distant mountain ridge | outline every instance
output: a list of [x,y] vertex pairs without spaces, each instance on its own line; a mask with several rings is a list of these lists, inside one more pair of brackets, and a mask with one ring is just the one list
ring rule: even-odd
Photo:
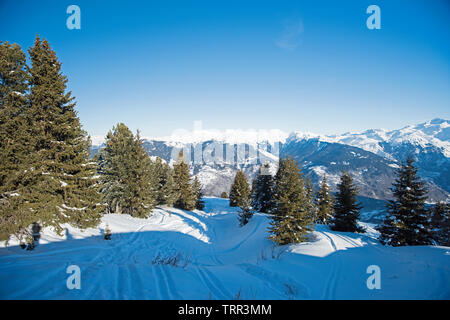
[[[390,186],[395,178],[395,171],[401,162],[411,155],[416,158],[420,174],[426,181],[429,189],[430,201],[448,200],[450,191],[450,125],[448,120],[434,119],[429,121],[395,130],[372,129],[357,133],[346,133],[339,135],[320,135],[311,133],[295,132],[288,134],[279,130],[249,131],[236,130],[218,131],[196,130],[191,132],[180,131],[169,137],[144,139],[144,146],[150,156],[157,156],[168,162],[172,161],[178,150],[182,148],[192,153],[188,155],[191,165],[192,174],[198,176],[203,186],[205,195],[218,196],[224,191],[228,191],[237,169],[242,169],[251,181],[254,177],[261,163],[269,162],[275,172],[279,156],[292,156],[301,164],[304,174],[310,176],[314,184],[318,184],[324,173],[334,191],[342,170],[348,170],[354,177],[362,196],[374,199],[390,199]],[[245,157],[226,159],[228,151],[244,150]],[[93,146],[92,153],[96,153],[100,146]],[[215,162],[208,161],[211,156],[215,156]],[[201,154],[199,159],[198,154],[199,149]]]

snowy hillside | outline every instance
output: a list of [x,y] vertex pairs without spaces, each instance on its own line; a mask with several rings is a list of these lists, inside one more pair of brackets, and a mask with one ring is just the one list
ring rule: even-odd
[[[363,224],[368,229],[366,234],[341,233],[331,231],[325,226],[318,226],[308,243],[275,248],[267,238],[268,216],[261,214],[256,214],[247,225],[239,228],[235,209],[229,207],[227,199],[207,198],[205,211],[189,212],[171,208],[157,208],[149,219],[139,219],[124,215],[105,215],[99,229],[79,230],[68,227],[65,237],[59,237],[47,229],[43,232],[39,246],[32,252],[22,250],[14,241],[7,247],[0,247],[0,299],[7,299],[270,299],[450,299],[450,248],[425,246],[392,248],[382,246],[375,240],[376,234],[369,224]],[[67,275],[66,268],[70,265],[78,265],[81,270],[81,290],[69,290],[66,286]],[[378,265],[381,270],[381,289],[369,290],[365,284],[369,275],[365,272],[369,265]],[[111,241],[103,240],[101,234],[107,223],[113,233]]]

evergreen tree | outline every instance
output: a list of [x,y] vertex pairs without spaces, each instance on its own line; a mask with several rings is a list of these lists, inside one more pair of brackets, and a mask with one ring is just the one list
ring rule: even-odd
[[162,162],[161,158],[157,157],[154,166],[153,175],[155,176],[157,189],[157,205],[164,205],[172,206],[178,197],[178,196],[175,190],[175,186],[173,178],[173,169],[166,163]]
[[417,245],[426,245],[432,243],[431,219],[431,212],[425,208],[425,202],[427,198],[427,189],[425,188],[424,183],[417,174],[417,170],[414,165],[414,159],[408,158],[398,171],[396,180],[393,184],[392,191],[395,198],[387,203],[387,216],[384,222],[379,229],[381,243],[394,246]]
[[177,162],[174,166],[174,175],[175,189],[178,197],[174,204],[176,208],[187,210],[193,210],[196,205],[196,197],[190,182],[189,167],[182,151],[180,151]]
[[228,198],[228,193],[224,191],[224,192],[221,193],[221,198],[226,199]]
[[312,182],[309,176],[308,176],[305,181],[305,186],[307,202],[307,209],[308,213],[313,221],[316,221],[318,212],[318,209],[315,202],[315,193],[314,188],[312,184]]
[[148,217],[156,204],[156,185],[157,183],[152,171],[152,161],[143,147],[138,133],[135,137],[124,123],[120,123],[108,133],[106,139],[106,146],[102,151],[102,165],[103,170],[102,181],[104,187],[102,191],[104,199],[108,206],[109,212],[116,213],[125,213],[137,217]]
[[252,217],[253,215],[253,211],[251,206],[251,202],[250,198],[246,198],[248,199],[244,199],[239,207],[240,208],[238,212],[238,218],[239,224],[241,227],[247,224]]
[[434,235],[434,239],[439,245],[446,246],[450,246],[450,203],[438,202],[434,207],[432,211],[432,217],[431,222],[433,229]]
[[234,181],[231,187],[229,196],[230,202],[230,207],[236,207],[241,206],[245,204],[247,199],[249,199],[250,195],[250,188],[246,177],[242,170],[238,170],[235,177]]
[[347,232],[362,232],[363,230],[357,223],[359,216],[359,211],[361,207],[359,203],[357,203],[358,188],[354,185],[352,176],[343,170],[338,187],[338,191],[335,196],[334,209],[334,215],[331,222],[331,229],[333,230]]
[[195,208],[198,210],[203,210],[205,206],[205,203],[203,199],[201,198],[203,197],[201,184],[200,183],[197,177],[195,177],[194,180],[192,187],[195,196],[196,202]]
[[328,224],[333,215],[333,200],[330,194],[330,189],[328,185],[326,180],[326,176],[324,175],[320,188],[317,194],[316,200],[316,204],[318,209],[316,223],[324,224]]
[[264,168],[259,168],[258,175],[253,181],[252,186],[251,201],[251,205],[253,209],[257,211],[266,213],[270,213],[273,205],[274,179],[272,175],[268,172],[269,164],[264,164]]
[[[96,176],[96,165],[89,160],[90,139],[82,129],[74,108],[75,104],[70,92],[66,92],[67,78],[61,74],[61,64],[46,40],[41,41],[37,36],[34,46],[29,51],[31,66],[27,71],[29,94],[24,96],[25,89],[23,81],[19,88],[11,92],[19,99],[26,98],[27,102],[15,100],[19,116],[14,119],[22,130],[16,133],[13,139],[5,140],[12,145],[24,144],[17,149],[8,149],[8,157],[12,156],[20,172],[15,178],[6,180],[7,188],[15,185],[17,187],[13,201],[6,201],[2,207],[2,217],[6,210],[6,221],[13,221],[15,225],[13,232],[18,234],[19,239],[27,238],[28,248],[34,248],[31,223],[39,223],[43,226],[53,226],[61,235],[63,222],[82,228],[97,226],[100,219],[102,207],[99,203],[99,185]],[[7,94],[1,98],[11,112],[10,97],[7,86],[2,90]],[[15,49],[16,56],[21,56],[19,65],[24,66],[23,55]],[[22,160],[21,150],[27,150],[26,160]],[[12,75],[22,73],[22,70],[15,69]],[[10,229],[1,234],[10,233]]]
[[28,130],[27,111],[29,104],[26,64],[26,57],[19,45],[0,42],[0,170],[0,240],[8,240],[10,235],[15,234],[20,240],[30,236],[28,227],[37,220],[32,211],[31,200],[29,196],[30,192],[27,170],[31,167],[29,157],[32,150],[33,137]]
[[295,161],[291,158],[280,159],[279,166],[275,179],[274,200],[273,218],[269,230],[271,234],[269,238],[280,245],[301,242],[306,240],[307,232],[311,231],[313,221],[309,209],[307,193],[304,180],[300,172],[300,169]]

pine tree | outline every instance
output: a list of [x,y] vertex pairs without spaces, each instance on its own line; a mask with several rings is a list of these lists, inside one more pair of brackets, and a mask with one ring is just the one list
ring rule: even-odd
[[189,167],[182,151],[180,151],[179,156],[177,162],[174,166],[174,175],[175,189],[178,197],[174,204],[176,208],[187,210],[193,210],[196,205],[196,198],[190,182]]
[[313,222],[317,219],[318,210],[317,206],[315,202],[315,193],[314,188],[312,184],[312,182],[309,176],[308,176],[305,181],[305,186],[307,202],[307,211]]
[[316,204],[318,209],[316,223],[324,224],[328,224],[333,215],[333,200],[330,194],[330,189],[327,183],[326,176],[324,175],[321,185],[316,197]]
[[335,196],[334,209],[334,215],[331,222],[331,229],[336,231],[351,232],[362,232],[363,230],[357,223],[359,216],[359,210],[361,209],[361,205],[357,202],[358,188],[354,185],[352,176],[343,170],[338,187],[338,191]]
[[106,146],[102,151],[102,161],[101,166],[103,169],[102,181],[104,186],[102,191],[104,199],[108,206],[109,212],[116,213],[125,213],[137,217],[148,217],[156,204],[156,178],[152,173],[152,161],[143,147],[138,133],[135,137],[124,123],[120,123],[108,133],[106,139]]
[[228,193],[224,191],[224,192],[221,193],[221,198],[226,199],[228,199]]
[[201,198],[203,197],[202,188],[200,182],[197,177],[195,177],[193,182],[192,189],[193,189],[196,201],[196,203],[195,208],[198,210],[203,210],[205,206],[205,203],[203,199]]
[[450,203],[438,202],[433,208],[432,213],[432,217],[431,222],[433,229],[434,236],[433,237],[437,244],[444,246],[450,246]]
[[268,238],[281,245],[292,243],[296,243],[306,241],[308,232],[312,230],[312,225],[313,221],[309,211],[307,193],[304,180],[301,174],[297,163],[292,158],[280,159],[277,173],[275,177],[274,202],[273,217],[269,231],[272,235]]
[[32,150],[33,137],[29,130],[27,115],[29,104],[26,64],[26,57],[19,45],[0,42],[0,161],[0,240],[7,240],[13,234],[23,241],[29,234],[29,226],[37,220],[32,210],[30,195],[29,180],[27,171],[30,167],[30,154]]
[[264,164],[264,168],[259,168],[258,175],[253,181],[252,185],[251,200],[252,200],[251,205],[253,209],[257,211],[266,213],[270,213],[273,207],[274,177],[268,172],[269,164]]
[[243,199],[243,200],[240,206],[239,205],[238,218],[239,224],[241,227],[247,224],[252,217],[253,215],[253,210],[251,206],[251,202],[250,198],[246,198],[248,199]]
[[240,170],[238,170],[235,177],[234,181],[231,187],[229,196],[230,202],[230,207],[236,207],[241,206],[246,203],[246,201],[250,196],[250,188],[246,177],[244,173]]
[[417,170],[414,165],[414,159],[408,158],[406,162],[400,168],[397,173],[397,178],[393,184],[392,191],[395,198],[387,203],[387,216],[383,224],[379,227],[381,243],[395,246],[418,245],[426,245],[432,243],[431,219],[431,212],[425,208],[425,202],[427,198],[427,190],[423,182],[417,174]]
[[153,167],[153,174],[156,180],[157,196],[157,205],[165,205],[172,206],[178,197],[178,196],[175,190],[175,186],[173,178],[173,170],[168,164],[163,162],[161,158],[157,157]]
[[[21,118],[19,122],[26,121],[22,131],[8,142],[24,142],[20,149],[28,152],[26,161],[17,161],[16,165],[20,163],[20,180],[14,201],[8,202],[1,209],[6,209],[9,221],[14,221],[20,240],[25,235],[30,248],[34,248],[31,226],[25,227],[31,223],[40,223],[43,227],[52,225],[59,234],[63,231],[62,224],[68,223],[80,228],[92,227],[97,225],[100,219],[102,207],[99,203],[99,185],[96,176],[96,165],[89,160],[90,139],[82,129],[74,108],[75,104],[70,92],[66,92],[67,78],[61,74],[61,64],[46,40],[41,41],[37,36],[34,46],[29,49],[31,67],[27,68],[29,91],[26,104],[20,107]],[[13,91],[16,96],[23,96],[24,88]],[[15,150],[10,153],[19,160],[21,151]],[[16,184],[9,179],[9,186]],[[7,95],[4,102],[9,103]]]

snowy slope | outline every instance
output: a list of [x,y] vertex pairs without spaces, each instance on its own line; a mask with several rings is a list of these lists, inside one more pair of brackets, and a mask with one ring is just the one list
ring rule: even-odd
[[[366,235],[332,232],[326,226],[318,226],[312,237],[311,242],[283,247],[274,247],[267,238],[268,217],[261,214],[255,215],[247,226],[240,228],[237,222],[235,209],[228,207],[228,200],[207,197],[205,211],[188,212],[171,208],[158,208],[149,219],[138,219],[125,215],[105,215],[99,229],[79,230],[70,227],[65,237],[59,237],[48,230],[44,231],[40,245],[32,252],[24,251],[15,245],[0,248],[0,299],[231,299],[239,297],[245,299],[450,299],[450,248],[425,246],[396,248],[380,246],[375,239],[377,233],[368,225]],[[67,290],[66,285],[66,268],[74,263],[81,268],[81,290]],[[369,265],[378,265],[381,269],[381,290],[368,290],[366,284],[367,277],[366,270]],[[181,259],[177,267],[153,262],[178,255]],[[104,241],[101,236],[101,231],[107,223],[113,232],[112,241]]]

